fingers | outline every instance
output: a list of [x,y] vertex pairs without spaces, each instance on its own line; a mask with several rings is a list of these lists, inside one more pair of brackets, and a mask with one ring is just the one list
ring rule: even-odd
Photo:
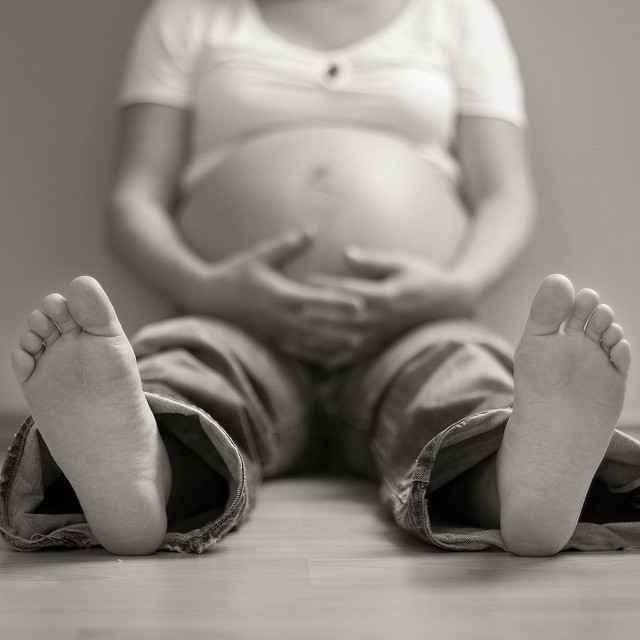
[[378,281],[353,278],[328,276],[321,274],[311,274],[307,279],[308,283],[327,290],[341,291],[344,293],[350,294],[366,300],[368,303],[383,304],[388,296],[388,291],[386,286]]
[[344,329],[360,330],[369,328],[377,322],[379,316],[368,310],[363,310],[357,313],[346,312],[341,309],[337,309],[333,307],[316,307],[309,305],[298,310],[296,314],[297,321],[303,326],[312,328],[329,327],[338,327]]
[[272,266],[277,267],[281,267],[304,253],[309,247],[312,242],[313,236],[313,231],[307,230],[303,231],[289,232],[283,235],[263,241],[247,252],[246,256],[250,257]]
[[293,281],[266,267],[259,276],[263,283],[269,287],[271,291],[283,306],[293,311],[314,313],[338,316],[345,320],[349,318],[356,319],[363,313],[365,306],[363,299],[351,293],[310,286]]
[[404,265],[400,258],[389,252],[363,250],[357,247],[349,247],[345,252],[345,257],[350,267],[357,274],[369,278],[378,279],[390,276],[403,269]]

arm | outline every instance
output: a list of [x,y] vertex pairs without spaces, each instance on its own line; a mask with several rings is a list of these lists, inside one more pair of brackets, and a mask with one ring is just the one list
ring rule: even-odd
[[109,247],[141,279],[166,296],[175,304],[186,311],[192,311],[195,299],[194,284],[206,270],[207,264],[188,248],[182,240],[171,218],[171,210],[175,201],[179,174],[186,158],[189,120],[188,109],[143,103],[121,109],[113,184],[109,197],[106,228]]
[[473,299],[477,299],[499,281],[525,246],[529,236],[534,218],[534,197],[529,170],[525,136],[522,129],[504,121],[491,118],[462,116],[460,120],[458,135],[458,152],[463,174],[464,195],[472,212],[472,224],[464,246],[451,267],[451,272]]
[[463,196],[472,211],[473,219],[466,242],[453,263],[444,268],[433,264],[428,260],[393,252],[350,251],[345,256],[358,278],[312,277],[311,282],[362,296],[367,301],[367,311],[363,323],[362,353],[378,351],[382,344],[418,324],[443,318],[465,316],[472,312],[480,296],[498,281],[524,246],[533,218],[533,197],[528,173],[524,136],[521,129],[504,121],[483,117],[461,117],[458,149],[464,177]]
[[472,222],[463,246],[451,264],[441,267],[425,259],[396,252],[350,251],[345,256],[358,279],[314,276],[309,279],[314,283],[337,287],[365,295],[371,303],[385,306],[398,317],[402,308],[407,310],[407,321],[416,322],[468,313],[480,297],[502,277],[525,245],[533,222],[534,199],[530,181],[523,129],[502,120],[484,117],[460,117],[458,149],[463,176],[462,195],[472,213]]
[[[204,262],[183,242],[172,220],[171,212],[175,200],[180,170],[184,161],[189,117],[186,109],[147,104],[137,104],[122,111],[115,177],[108,209],[107,229],[110,248],[143,280],[168,297],[184,312],[219,317],[280,346],[297,357],[329,367],[337,366],[353,348],[353,318],[362,305],[354,295],[327,292],[291,281],[279,273],[279,268],[308,248],[312,238],[300,233],[288,233],[280,238],[271,238],[216,263]],[[317,322],[325,316],[342,320],[339,328],[319,327]]]

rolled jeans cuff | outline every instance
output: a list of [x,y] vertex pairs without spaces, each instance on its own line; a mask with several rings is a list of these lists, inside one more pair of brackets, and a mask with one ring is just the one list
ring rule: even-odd
[[[24,551],[31,551],[49,547],[84,548],[100,546],[82,512],[62,513],[51,503],[49,513],[38,512],[47,491],[63,474],[53,459],[37,429],[37,424],[32,416],[28,416],[14,437],[0,475],[0,534],[13,549]],[[198,528],[186,532],[168,531],[159,549],[180,552],[201,553],[217,542],[244,520],[251,508],[253,501],[248,488],[251,473],[240,450],[220,424],[204,411],[160,387],[156,390],[145,389],[145,396],[154,415],[166,417],[172,415],[181,417],[180,421],[163,420],[163,428],[168,429],[187,446],[203,458],[216,472],[221,474],[228,484],[228,497],[222,509],[216,511],[215,517]]]
[[[471,551],[495,548],[506,550],[500,531],[439,521],[431,509],[431,494],[455,478],[497,452],[500,447],[505,427],[512,412],[511,405],[475,413],[451,425],[432,438],[423,448],[411,468],[400,478],[384,477],[380,489],[382,501],[389,507],[395,521],[405,530],[442,549],[456,551]],[[640,548],[640,528],[634,515],[640,507],[640,442],[615,428],[604,458],[595,475],[596,480],[606,494],[605,504],[617,493],[629,514],[628,521],[601,522],[579,521],[574,532],[564,548],[585,551],[607,551]],[[602,505],[590,504],[589,495],[585,503],[595,513]]]

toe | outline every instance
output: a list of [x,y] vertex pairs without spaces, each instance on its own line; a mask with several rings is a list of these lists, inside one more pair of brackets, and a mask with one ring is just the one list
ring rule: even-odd
[[624,337],[624,333],[622,327],[618,324],[614,322],[608,327],[602,335],[601,339],[601,343],[606,350],[608,351]]
[[42,338],[34,332],[29,330],[21,335],[20,340],[20,345],[22,349],[33,356],[35,356],[42,350],[43,342]]
[[614,313],[610,306],[603,304],[599,304],[589,318],[585,331],[586,335],[595,342],[599,343],[603,334],[613,321],[614,317]]
[[610,352],[610,358],[615,367],[623,374],[626,375],[630,367],[631,359],[631,352],[630,343],[625,339],[622,340],[613,346]]
[[53,293],[46,296],[42,302],[42,310],[54,323],[61,334],[67,333],[79,327],[71,315],[68,308],[66,299],[60,293]]
[[598,305],[599,301],[599,295],[593,289],[581,289],[576,295],[572,313],[567,321],[565,329],[567,333],[576,332],[583,333],[586,324],[590,316]]
[[114,336],[120,334],[122,330],[115,311],[106,293],[97,280],[89,276],[79,276],[70,283],[67,298],[67,305],[72,317],[86,332],[103,336]]
[[35,360],[31,355],[22,349],[15,349],[11,355],[13,369],[16,376],[20,383],[24,383],[31,375],[35,368]]
[[30,313],[27,319],[27,324],[30,330],[40,337],[44,341],[48,343],[58,337],[59,333],[57,328],[55,325],[41,310],[37,309]]
[[572,283],[566,276],[559,274],[553,274],[546,277],[541,284],[532,303],[530,314],[527,323],[526,332],[536,335],[545,335],[557,332],[560,326],[571,311],[574,301],[574,289]]

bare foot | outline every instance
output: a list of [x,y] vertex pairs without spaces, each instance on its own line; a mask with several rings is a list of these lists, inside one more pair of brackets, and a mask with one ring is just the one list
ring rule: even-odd
[[54,458],[74,488],[89,524],[97,540],[109,551],[120,554],[147,554],[156,551],[166,533],[166,506],[171,484],[170,464],[153,415],[143,393],[134,354],[107,296],[97,281],[89,276],[80,276],[70,283],[67,299],[56,293],[44,297],[40,309],[32,312],[27,319],[30,330],[21,336],[20,347],[12,353],[13,367],[40,433]]
[[631,358],[630,346],[620,326],[614,323],[612,308],[599,303],[598,293],[590,289],[583,289],[574,295],[573,284],[564,276],[556,274],[545,278],[534,300],[524,333],[515,355],[515,400],[513,414],[507,425],[497,460],[498,487],[500,499],[501,532],[507,549],[519,555],[551,555],[561,550],[574,532],[589,486],[604,455],[623,406],[626,380]]

